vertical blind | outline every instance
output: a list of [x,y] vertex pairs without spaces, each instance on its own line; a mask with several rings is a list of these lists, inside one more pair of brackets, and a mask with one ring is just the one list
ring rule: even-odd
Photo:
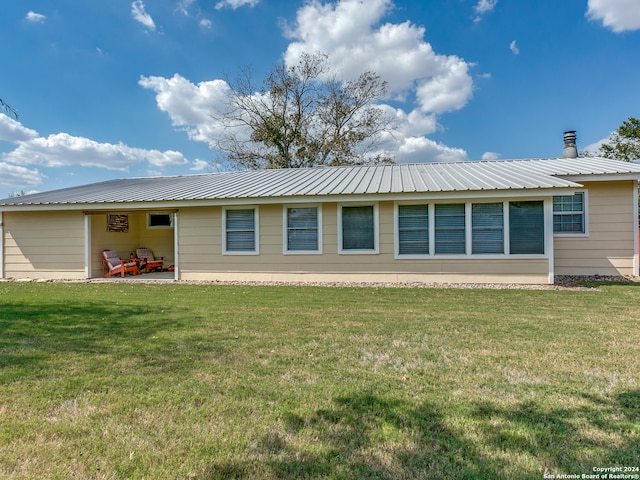
[[398,236],[399,254],[408,255],[429,254],[429,224],[428,205],[402,205],[398,206]]
[[318,213],[316,207],[305,207],[303,208],[287,208],[287,250],[292,251],[318,251]]
[[510,254],[544,254],[544,210],[542,201],[522,201],[520,202],[510,202],[509,207]]
[[472,204],[472,254],[491,254],[495,253],[499,254],[504,253],[504,243],[503,202],[498,202],[494,203]]
[[465,254],[465,248],[466,244],[465,237],[465,204],[444,204],[435,206],[435,254]]
[[226,250],[231,252],[236,251],[244,251],[255,252],[255,220],[254,209],[234,209],[232,210],[226,210]]
[[342,250],[375,250],[374,206],[358,206],[356,207],[342,207]]

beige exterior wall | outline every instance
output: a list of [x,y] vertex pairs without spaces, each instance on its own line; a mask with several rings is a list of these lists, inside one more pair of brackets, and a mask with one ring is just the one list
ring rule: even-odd
[[634,205],[637,200],[634,196],[633,181],[615,181],[613,182],[584,182],[587,191],[588,213],[587,236],[568,236],[556,235],[554,239],[555,249],[555,275],[634,275],[634,242],[637,242],[637,221],[634,217]]
[[80,279],[85,277],[84,260],[84,221],[83,214],[78,212],[3,212],[4,230],[4,278]]
[[326,203],[322,205],[322,254],[283,254],[283,205],[259,205],[259,255],[223,255],[222,224],[223,209],[219,207],[206,207],[180,210],[179,246],[180,252],[180,279],[188,280],[310,281],[436,282],[521,283],[549,283],[549,261],[545,258],[458,258],[394,259],[394,202],[379,202],[379,254],[338,254],[338,203]]
[[[4,232],[4,278],[56,279],[85,279],[85,214],[80,212],[45,211],[47,212],[3,212]],[[149,247],[157,257],[164,256],[166,266],[174,264],[174,228],[147,228],[147,218],[145,213],[129,214],[129,230],[125,233],[107,232],[106,223],[106,214],[89,215],[89,232],[91,241],[90,254],[90,270],[92,278],[102,276],[101,253],[104,249],[115,250],[121,257],[126,258],[139,247]]]
[[[283,249],[283,205],[259,205],[259,255],[223,255],[222,234],[223,208],[219,206],[182,208],[179,212],[178,235],[180,262],[175,262],[174,228],[148,229],[146,213],[129,213],[129,231],[125,233],[106,232],[106,213],[89,215],[90,248],[89,252],[91,277],[101,277],[101,252],[105,249],[115,250],[121,257],[126,257],[138,247],[147,246],[158,256],[165,256],[165,265],[179,264],[178,277],[183,280],[327,281],[430,282],[525,283],[549,283],[549,258],[520,256],[483,258],[479,256],[403,259],[394,257],[394,201],[378,202],[379,226],[379,248],[377,254],[339,254],[338,249],[338,203],[322,203],[322,254],[284,254]],[[558,275],[633,275],[634,251],[637,233],[634,215],[634,187],[631,181],[586,183],[588,210],[588,234],[584,236],[554,236],[553,271]],[[85,274],[85,215],[81,212],[4,212],[4,278],[83,278]]]

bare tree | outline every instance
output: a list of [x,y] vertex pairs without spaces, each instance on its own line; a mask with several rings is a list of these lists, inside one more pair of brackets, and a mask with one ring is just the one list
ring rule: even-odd
[[233,167],[247,169],[312,167],[322,165],[353,165],[394,161],[389,157],[378,152],[381,138],[392,131],[391,120],[376,103],[386,92],[386,83],[374,72],[364,72],[355,80],[342,83],[329,74],[326,54],[305,54],[297,65],[288,67],[282,63],[274,67],[258,89],[254,84],[249,70],[244,70],[239,78],[230,88],[227,105],[212,115],[223,127],[223,134],[212,140]]
[[8,113],[16,119],[18,118],[18,114],[16,110],[9,105],[2,99],[0,97],[0,107],[1,107]]

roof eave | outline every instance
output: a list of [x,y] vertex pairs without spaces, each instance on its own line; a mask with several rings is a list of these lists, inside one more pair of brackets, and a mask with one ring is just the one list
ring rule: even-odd
[[554,175],[555,177],[574,182],[606,181],[627,181],[640,180],[640,173],[634,173],[613,173],[591,174],[584,174],[562,175],[560,174]]
[[582,188],[582,184],[571,182],[563,185],[539,187],[535,188],[477,189],[440,191],[372,193],[352,194],[310,195],[302,195],[258,197],[225,198],[131,202],[97,202],[0,205],[0,212],[57,211],[74,211],[103,213],[126,210],[130,211],[173,210],[190,207],[284,204],[288,203],[313,203],[403,201],[419,199],[426,200],[444,200],[448,201],[489,198],[523,198],[552,196]]

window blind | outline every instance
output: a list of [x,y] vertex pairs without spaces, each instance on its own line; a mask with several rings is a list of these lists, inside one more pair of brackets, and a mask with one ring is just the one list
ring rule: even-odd
[[287,208],[287,250],[292,251],[318,251],[318,213],[316,207],[305,207],[303,208]]
[[466,245],[465,238],[465,204],[441,204],[435,206],[435,254],[464,254]]
[[398,205],[398,240],[399,254],[406,255],[429,254],[429,223],[428,206],[426,205]]
[[519,202],[510,202],[509,209],[510,254],[544,254],[544,210],[542,201],[523,201]]
[[255,216],[254,209],[234,209],[232,210],[226,210],[226,250],[231,252],[236,251],[246,251],[255,252]]
[[358,206],[356,207],[342,207],[342,250],[375,250],[374,206]]
[[500,201],[495,203],[472,204],[472,254],[481,254],[504,253],[504,240],[503,205]]

